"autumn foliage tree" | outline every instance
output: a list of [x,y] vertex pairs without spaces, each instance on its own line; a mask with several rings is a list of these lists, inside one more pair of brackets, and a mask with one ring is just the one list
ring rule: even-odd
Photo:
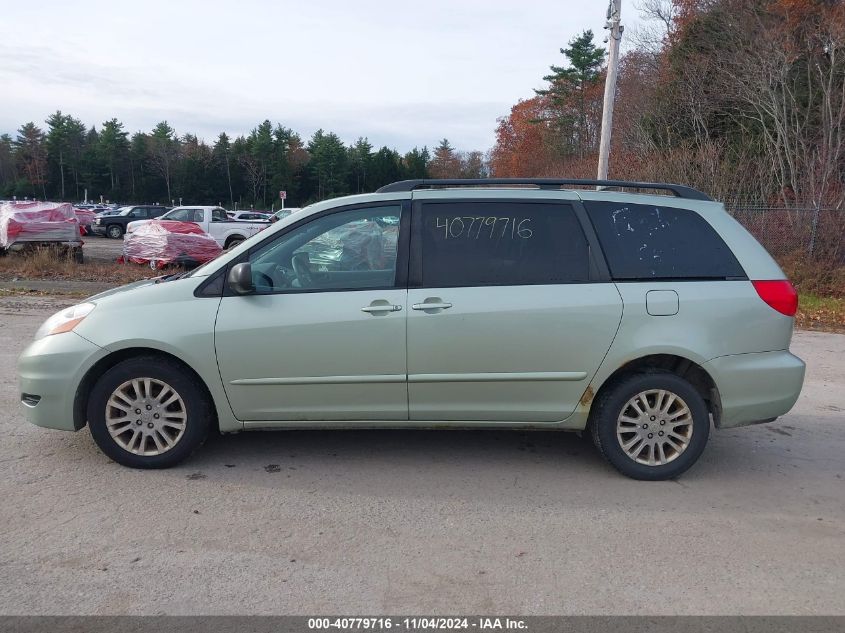
[[585,31],[559,50],[567,58],[564,66],[551,65],[551,73],[542,78],[548,83],[545,88],[535,90],[535,98],[522,100],[513,107],[509,115],[499,120],[496,135],[496,143],[491,153],[491,169],[494,175],[502,177],[527,176],[583,175],[597,150],[600,128],[603,87],[603,66],[605,51],[594,44],[592,31]]
[[548,124],[542,120],[548,110],[546,102],[548,97],[538,96],[518,102],[513,106],[509,115],[500,119],[496,131],[496,143],[491,153],[491,169],[494,175],[500,177],[535,177],[552,175],[556,170],[558,161],[552,148]]

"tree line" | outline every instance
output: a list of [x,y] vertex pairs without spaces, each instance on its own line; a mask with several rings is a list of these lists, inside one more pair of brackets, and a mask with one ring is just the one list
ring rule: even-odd
[[89,198],[122,202],[220,204],[230,207],[266,209],[279,206],[278,191],[287,191],[286,206],[298,206],[339,195],[369,192],[396,180],[415,178],[482,177],[488,174],[483,154],[479,151],[459,152],[445,138],[432,150],[416,147],[402,154],[386,146],[375,148],[364,136],[348,147],[337,134],[319,129],[306,141],[292,129],[264,120],[247,135],[233,138],[222,132],[211,146],[192,133],[179,134],[164,120],[148,132],[129,133],[117,118],[106,121],[99,128],[86,126],[79,118],[58,111],[48,117],[43,128],[30,121],[19,128],[15,137],[9,134],[0,135],[0,199],[22,198],[81,201],[87,189]]
[[[845,200],[845,3],[837,0],[639,0],[646,27],[626,36],[627,50],[620,63],[610,168],[612,178],[677,182],[695,186],[722,200],[740,199],[753,204],[842,208]],[[16,196],[79,200],[87,188],[90,195],[121,201],[216,203],[269,209],[282,189],[288,191],[291,206],[340,195],[371,191],[394,180],[425,177],[546,176],[590,178],[595,177],[601,119],[606,54],[587,30],[562,47],[563,63],[552,67],[534,94],[520,101],[498,122],[495,145],[489,153],[456,151],[445,138],[435,149],[415,148],[403,154],[389,147],[374,148],[365,137],[348,146],[334,133],[318,130],[307,141],[289,128],[266,121],[234,140],[222,132],[211,146],[189,133],[179,135],[165,120],[150,131],[130,135],[116,118],[90,128],[74,117],[57,111],[45,121],[46,129],[28,122],[12,135],[0,135],[0,198]]]

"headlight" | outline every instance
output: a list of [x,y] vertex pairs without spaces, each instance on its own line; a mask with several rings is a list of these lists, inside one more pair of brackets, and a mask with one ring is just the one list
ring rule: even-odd
[[51,335],[72,331],[95,307],[95,303],[83,303],[71,307],[57,313],[46,320],[37,331],[35,335],[36,340]]

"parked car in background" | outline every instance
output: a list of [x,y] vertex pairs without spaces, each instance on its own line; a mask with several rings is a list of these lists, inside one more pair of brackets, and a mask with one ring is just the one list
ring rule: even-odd
[[271,222],[275,222],[282,219],[286,218],[302,209],[292,207],[288,208],[281,209],[277,211],[272,215]]
[[227,211],[227,214],[230,219],[238,221],[264,221],[269,222],[271,217],[270,213],[259,212],[255,211]]
[[[232,220],[227,214],[226,210],[221,207],[213,206],[183,206],[177,207],[160,217],[161,220],[167,220],[196,223],[216,240],[221,247],[227,250],[269,226],[268,221],[248,221]],[[129,233],[150,220],[130,222],[127,228]]]
[[[212,431],[306,428],[432,427],[550,429],[588,432],[600,452],[619,472],[639,480],[674,479],[698,461],[712,431],[770,421],[792,409],[802,388],[805,364],[789,351],[797,305],[796,292],[767,251],[716,202],[697,190],[677,185],[545,179],[409,180],[382,187],[377,193],[325,200],[281,221],[190,274],[140,282],[99,295],[48,318],[19,360],[21,398],[28,420],[45,427],[77,431],[87,424],[97,445],[115,462],[138,468],[165,468],[188,458]],[[205,210],[227,225],[223,208],[175,209],[170,216]],[[665,195],[611,191],[609,187],[673,194]],[[721,451],[722,458],[742,459],[735,451]]]
[[123,236],[129,223],[136,220],[151,219],[164,215],[171,208],[157,205],[139,205],[123,207],[115,210],[104,211],[96,216],[92,225],[92,229],[95,234],[102,235],[117,239]]
[[91,209],[81,209],[74,206],[74,211],[80,226],[81,233],[85,235],[92,233],[92,226],[96,217],[95,212]]

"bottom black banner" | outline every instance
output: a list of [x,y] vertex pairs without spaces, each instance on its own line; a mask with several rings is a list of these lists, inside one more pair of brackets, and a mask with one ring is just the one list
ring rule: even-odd
[[341,632],[370,631],[420,632],[443,631],[508,631],[526,633],[564,632],[575,633],[845,633],[845,616],[544,616],[474,616],[0,616],[0,632],[35,633],[303,633],[318,631]]

